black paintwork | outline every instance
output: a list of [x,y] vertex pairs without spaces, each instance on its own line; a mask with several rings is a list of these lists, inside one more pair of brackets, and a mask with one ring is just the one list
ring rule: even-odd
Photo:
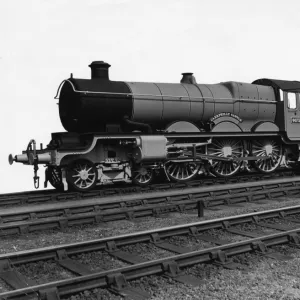
[[280,89],[284,91],[295,92],[300,92],[300,82],[298,81],[287,81],[274,79],[270,79],[262,78],[264,79],[259,79],[252,82],[252,84],[263,85],[267,86],[271,86],[275,89]]
[[[70,132],[84,132],[95,131],[106,132],[106,123],[118,123],[123,119],[125,115],[131,116],[132,110],[132,98],[128,86],[122,82],[112,81],[105,79],[78,79],[70,78],[68,82],[67,80],[63,85],[60,92],[59,109],[61,121],[65,129]],[[79,93],[74,91],[70,83],[71,81],[77,91],[89,91],[89,93]],[[100,94],[99,92],[123,94],[121,95]]]
[[[240,118],[240,122],[237,127],[238,131],[249,132],[254,130],[258,124],[265,122],[271,125],[276,123],[280,131],[285,130],[285,126],[282,108],[278,109],[281,104],[278,90],[300,92],[300,81],[287,81],[271,79],[259,79],[250,84],[234,82],[210,85],[197,85],[192,73],[182,74],[189,79],[189,84],[128,83],[109,80],[109,64],[102,61],[95,61],[90,64],[92,79],[80,79],[70,78],[63,83],[59,94],[59,109],[61,121],[65,129],[69,132],[83,133],[88,132],[128,133],[137,130],[148,133],[158,129],[163,130],[171,123],[183,121],[190,122],[197,125],[202,130],[207,128],[211,119],[224,113],[230,113]],[[224,126],[236,121],[231,118],[219,118],[213,123],[217,130],[232,131],[230,126]],[[186,91],[192,92],[192,87],[198,88],[202,92],[190,95]],[[265,124],[263,131],[272,131],[274,126],[268,130]],[[217,128],[217,123],[222,121],[222,126]],[[258,86],[264,86],[273,87],[268,89]]]

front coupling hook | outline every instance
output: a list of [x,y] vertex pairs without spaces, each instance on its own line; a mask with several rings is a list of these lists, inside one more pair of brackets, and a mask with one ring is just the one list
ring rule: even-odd
[[34,178],[33,176],[34,182],[34,186],[37,190],[39,187],[39,176],[37,176],[37,172],[39,168],[38,169],[38,165],[36,161],[35,160],[34,169]]
[[[26,151],[27,156],[29,164],[34,166],[34,176],[33,178],[34,182],[34,186],[37,190],[39,187],[39,176],[37,176],[38,166],[38,157],[36,153],[36,141],[33,139],[29,141]],[[33,150],[33,154],[32,152]]]

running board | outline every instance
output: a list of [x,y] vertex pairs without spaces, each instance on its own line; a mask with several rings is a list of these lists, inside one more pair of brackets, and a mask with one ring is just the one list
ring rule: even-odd
[[[250,156],[234,158],[230,157],[221,157],[210,155],[202,154],[198,154],[197,152],[196,156],[196,160],[198,159],[207,160],[217,160],[229,162],[236,161],[246,161],[265,160],[271,157],[267,156]],[[192,157],[185,157],[187,158],[173,159],[168,160],[168,161],[175,162],[194,161],[196,161]]]

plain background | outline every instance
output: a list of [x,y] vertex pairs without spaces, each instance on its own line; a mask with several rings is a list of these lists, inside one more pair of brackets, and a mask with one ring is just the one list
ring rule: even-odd
[[[198,83],[215,83],[226,81],[250,82],[259,78],[271,78],[287,80],[300,80],[299,54],[300,50],[300,0],[211,0],[207,1],[195,0],[71,0],[5,0],[0,1],[0,84],[1,88],[0,129],[1,136],[0,159],[0,193],[33,189],[33,167],[17,164],[9,165],[7,158],[9,153],[18,154],[25,149],[30,139],[35,138],[38,144],[42,142],[45,146],[50,140],[51,132],[64,131],[59,119],[57,101],[54,97],[61,81],[69,77],[71,72],[78,78],[90,78],[90,69],[88,65],[94,60],[103,60],[111,64],[110,79],[122,81],[180,82],[182,72],[193,72]],[[44,168],[40,167],[41,185],[44,179]]]

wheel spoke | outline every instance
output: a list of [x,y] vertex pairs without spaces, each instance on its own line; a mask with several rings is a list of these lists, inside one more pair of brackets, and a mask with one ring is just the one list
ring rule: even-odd
[[70,172],[68,179],[68,180],[74,188],[80,191],[84,191],[89,189],[93,187],[96,183],[97,179],[97,172],[96,168],[92,162],[86,160],[82,160],[74,163],[73,168],[71,164],[71,169],[67,172]]
[[189,180],[195,176],[196,176],[200,167],[199,165],[193,162],[169,162],[167,163],[166,164],[166,171],[168,175],[172,180],[177,181],[184,181]]
[[146,185],[150,183],[152,181],[153,173],[152,169],[147,168],[143,167],[140,167],[132,171],[134,172],[132,173],[137,174],[133,176],[133,180],[136,184],[141,185]]
[[77,182],[81,180],[79,177],[74,183],[76,184]]
[[252,145],[252,155],[257,157],[262,156],[267,156],[267,158],[263,159],[259,159],[253,162],[254,165],[256,169],[265,173],[269,173],[274,171],[280,164],[282,157],[282,147],[281,143],[276,141],[277,140],[266,140],[262,141],[254,141]]
[[[225,157],[238,158],[243,155],[243,148],[241,140],[231,139],[214,139],[212,143],[207,146],[207,154],[217,157],[222,157],[227,158]],[[223,161],[216,159],[212,159],[211,162],[212,172],[218,176],[230,176],[234,174],[238,171],[240,167],[242,162],[233,160],[234,161]]]

